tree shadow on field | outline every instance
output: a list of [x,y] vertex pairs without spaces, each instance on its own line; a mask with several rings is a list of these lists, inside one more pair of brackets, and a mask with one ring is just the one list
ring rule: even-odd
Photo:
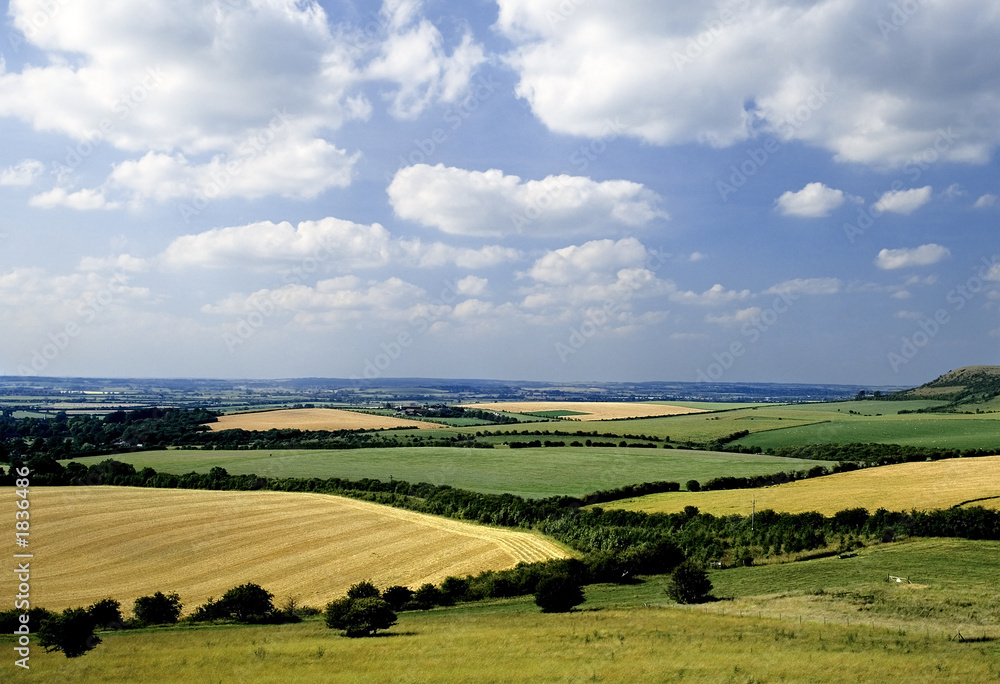
[[413,631],[404,631],[402,632],[383,632],[361,637],[348,637],[342,634],[343,638],[360,639],[378,639],[395,637],[406,636],[417,636],[421,633]]

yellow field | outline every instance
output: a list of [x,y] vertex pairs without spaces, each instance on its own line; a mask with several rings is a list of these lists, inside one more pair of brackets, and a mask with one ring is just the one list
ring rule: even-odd
[[441,425],[428,422],[360,413],[345,410],[320,408],[322,409],[289,409],[228,415],[219,417],[218,422],[208,424],[212,431],[232,429],[256,430],[283,429],[318,430],[348,430],[405,428],[431,429],[440,428]]
[[676,512],[691,504],[702,511],[718,515],[734,514],[749,515],[752,500],[756,499],[756,510],[772,509],[776,511],[795,513],[815,511],[828,515],[844,509],[859,507],[874,511],[881,507],[890,510],[923,510],[947,508],[976,499],[988,499],[973,504],[1000,509],[1000,455],[902,464],[860,470],[759,489],[654,494],[600,505],[604,507],[649,512]]
[[590,402],[502,402],[469,404],[465,407],[517,413],[531,413],[561,411],[572,411],[581,415],[562,416],[567,419],[592,421],[628,418],[644,418],[705,412],[701,409],[659,404],[612,402]]
[[[129,610],[135,598],[158,591],[179,593],[186,612],[235,586],[253,581],[275,594],[277,603],[293,595],[303,604],[318,607],[344,594],[349,585],[368,578],[382,588],[396,583],[414,588],[425,582],[438,583],[449,575],[462,576],[490,569],[503,569],[527,562],[568,556],[556,543],[530,533],[491,528],[340,497],[307,493],[174,490],[115,487],[42,487],[30,491],[30,542],[31,564],[31,603],[52,610],[89,605],[104,597],[115,597]],[[0,595],[12,597],[16,586],[13,572],[0,573]],[[12,487],[2,494],[3,510],[14,511]]]

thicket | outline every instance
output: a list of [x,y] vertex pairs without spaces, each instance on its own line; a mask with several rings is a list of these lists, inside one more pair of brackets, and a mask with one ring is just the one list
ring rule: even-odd
[[961,457],[978,457],[996,454],[996,449],[971,449],[937,448],[878,443],[850,443],[848,444],[813,444],[791,447],[781,447],[774,450],[774,455],[784,457],[819,460],[855,462],[862,465],[873,466]]

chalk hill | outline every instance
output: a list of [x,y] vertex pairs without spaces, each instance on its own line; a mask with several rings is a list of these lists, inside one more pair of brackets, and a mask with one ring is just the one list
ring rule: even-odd
[[1000,395],[1000,366],[969,366],[950,371],[932,381],[915,388],[896,393],[895,398],[917,398],[940,399],[955,403],[967,403],[984,402]]

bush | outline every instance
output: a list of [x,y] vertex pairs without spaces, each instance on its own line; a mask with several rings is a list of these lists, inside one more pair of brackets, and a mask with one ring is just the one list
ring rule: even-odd
[[141,597],[135,600],[133,611],[137,622],[141,625],[173,624],[177,622],[182,606],[178,594],[174,593],[165,596],[162,592],[157,592],[151,596]]
[[585,598],[579,580],[574,578],[567,574],[544,577],[538,583],[534,594],[536,604],[541,607],[543,613],[568,612],[575,606],[584,602]]
[[0,633],[5,634],[12,634],[23,624],[20,620],[20,616],[26,612],[29,616],[27,622],[30,632],[36,634],[40,631],[42,623],[46,620],[57,616],[57,614],[40,607],[36,607],[25,611],[14,609],[0,613]]
[[371,636],[379,629],[387,629],[396,623],[397,617],[385,601],[378,597],[356,598],[347,597],[327,604],[325,622],[329,628],[344,630],[346,637],[358,637]]
[[697,564],[691,561],[683,561],[672,573],[666,592],[674,601],[685,604],[702,602],[706,600],[712,588],[711,582],[708,578],[707,573]]
[[697,492],[701,490],[701,486],[698,480],[693,479],[686,482],[686,489],[691,492]]
[[385,589],[382,593],[381,598],[388,604],[391,610],[397,611],[402,610],[404,606],[412,600],[413,595],[413,591],[407,587],[396,585]]
[[123,617],[121,613],[119,601],[109,598],[105,598],[90,606],[87,610],[91,616],[96,626],[106,629],[119,629],[124,626]]
[[410,607],[420,610],[427,610],[437,605],[442,605],[443,596],[440,590],[434,584],[426,583],[420,586],[414,594]]
[[95,623],[89,611],[82,608],[72,608],[64,610],[61,614],[51,617],[42,623],[41,628],[38,633],[40,645],[45,648],[46,652],[57,651],[62,651],[67,658],[78,657],[91,650],[101,643],[101,639],[94,635]]
[[222,611],[229,617],[240,622],[261,622],[266,620],[274,614],[275,610],[272,601],[273,595],[256,584],[248,583],[228,590],[219,601]]
[[353,599],[370,598],[376,598],[380,597],[380,592],[370,581],[363,581],[353,585],[348,589],[347,594],[348,597]]

